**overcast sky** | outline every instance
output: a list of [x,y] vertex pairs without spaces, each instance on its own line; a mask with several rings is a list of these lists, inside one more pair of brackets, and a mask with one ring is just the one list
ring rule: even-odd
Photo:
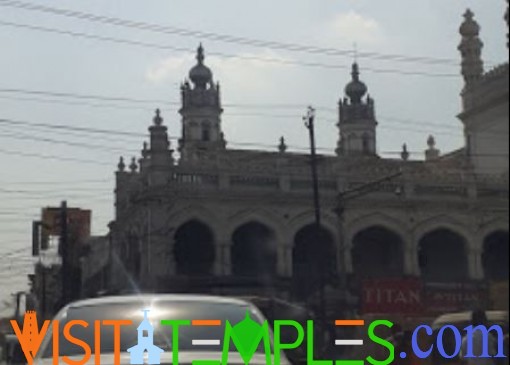
[[[179,85],[194,64],[194,52],[200,41],[204,43],[208,63],[221,85],[225,107],[224,130],[231,147],[243,142],[277,145],[280,136],[286,136],[289,145],[299,148],[307,146],[307,132],[300,118],[309,103],[317,108],[319,146],[324,153],[333,153],[338,137],[335,108],[349,79],[354,49],[358,50],[362,76],[376,102],[379,124],[378,135],[379,153],[394,158],[404,142],[408,144],[414,158],[421,158],[429,134],[435,134],[440,150],[450,151],[462,146],[462,128],[456,116],[460,110],[462,79],[459,75],[458,29],[467,6],[471,7],[481,25],[485,60],[489,66],[507,61],[506,26],[503,18],[507,3],[502,0],[278,0],[241,1],[237,0],[67,1],[46,0],[37,4],[187,30],[160,32],[111,25],[40,11],[22,9],[27,3],[0,0],[0,16],[0,121],[0,211],[0,304],[13,291],[24,288],[24,273],[30,269],[31,220],[36,218],[42,206],[55,205],[65,198],[73,205],[94,210],[94,234],[105,234],[107,222],[112,219],[114,173],[119,155],[134,156],[142,145],[143,137],[96,134],[18,124],[7,124],[5,120],[113,130],[145,134],[155,108],[161,108],[172,137],[181,132],[178,113]],[[283,47],[244,45],[238,41],[226,42],[226,36],[345,50],[345,55],[288,51]],[[49,96],[48,92],[147,100],[143,102],[110,101]]]

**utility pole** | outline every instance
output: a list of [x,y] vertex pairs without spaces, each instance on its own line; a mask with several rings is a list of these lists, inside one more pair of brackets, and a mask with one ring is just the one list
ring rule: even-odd
[[[318,165],[316,149],[315,130],[315,109],[310,106],[307,111],[307,114],[303,118],[305,125],[309,131],[310,143],[311,171],[312,175],[313,193],[314,201],[315,223],[314,232],[315,242],[316,246],[321,244],[321,210],[319,184],[318,173]],[[326,320],[326,310],[325,285],[326,281],[325,274],[327,269],[326,264],[326,259],[323,252],[320,249],[316,251],[319,255],[319,262],[320,266],[319,273],[320,278],[319,299],[320,322],[324,327]]]
[[311,167],[313,188],[314,200],[315,220],[315,224],[319,230],[321,226],[321,214],[320,197],[319,188],[317,160],[316,146],[315,135],[315,109],[310,106],[308,108],[307,115],[302,119],[305,121],[305,125],[309,131],[310,144],[311,162]]
[[19,291],[12,295],[15,297],[16,306],[15,311],[15,318],[17,321],[21,321],[21,298],[22,296],[26,296],[26,293],[23,291]]
[[60,235],[59,249],[61,256],[62,260],[61,273],[62,297],[62,304],[61,302],[62,307],[66,305],[69,301],[69,280],[71,279],[70,274],[69,256],[68,233],[68,215],[67,202],[63,201],[61,205],[60,216],[60,226],[61,230]]

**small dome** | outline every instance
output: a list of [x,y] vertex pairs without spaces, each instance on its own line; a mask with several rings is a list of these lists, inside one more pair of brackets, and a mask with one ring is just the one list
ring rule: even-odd
[[352,103],[361,103],[362,99],[366,94],[368,90],[367,86],[359,79],[359,67],[357,63],[354,63],[352,69],[352,81],[347,85],[345,89],[345,93],[350,99]]
[[198,62],[196,66],[195,66],[190,70],[189,77],[190,79],[197,88],[205,89],[208,83],[211,83],[213,78],[212,71],[208,67],[204,65],[204,58],[205,60],[204,51],[202,45],[200,45],[197,51],[197,56],[196,58]]
[[460,28],[460,34],[465,37],[475,37],[479,35],[480,31],[480,27],[478,23],[474,20],[474,14],[469,8],[464,15],[465,20],[462,24]]

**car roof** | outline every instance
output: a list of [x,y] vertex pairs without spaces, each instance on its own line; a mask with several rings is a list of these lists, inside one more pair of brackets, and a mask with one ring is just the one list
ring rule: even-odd
[[218,304],[230,304],[242,306],[254,306],[245,300],[233,298],[217,296],[201,295],[175,294],[144,294],[138,295],[134,295],[108,296],[97,298],[83,300],[71,303],[67,307],[68,309],[72,308],[76,308],[107,305],[133,303],[134,304],[147,301],[156,302],[160,301],[169,302],[192,302]]
[[[453,324],[469,322],[471,321],[472,312],[462,312],[456,313],[446,314],[439,317],[435,320],[433,324],[433,328],[438,328],[445,324]],[[488,322],[507,323],[509,319],[509,314],[505,311],[486,311]]]

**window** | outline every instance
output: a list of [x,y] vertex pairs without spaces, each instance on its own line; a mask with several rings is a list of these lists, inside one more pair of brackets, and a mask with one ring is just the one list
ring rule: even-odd
[[211,140],[210,129],[208,128],[204,128],[202,131],[202,141],[205,142],[209,142]]
[[466,147],[467,156],[472,156],[473,143],[473,139],[471,134],[467,134]]
[[370,153],[370,138],[368,134],[364,134],[362,138],[362,150],[364,154],[366,154]]
[[204,122],[202,125],[202,138],[201,138],[203,142],[207,142],[211,141],[211,126],[209,122]]

